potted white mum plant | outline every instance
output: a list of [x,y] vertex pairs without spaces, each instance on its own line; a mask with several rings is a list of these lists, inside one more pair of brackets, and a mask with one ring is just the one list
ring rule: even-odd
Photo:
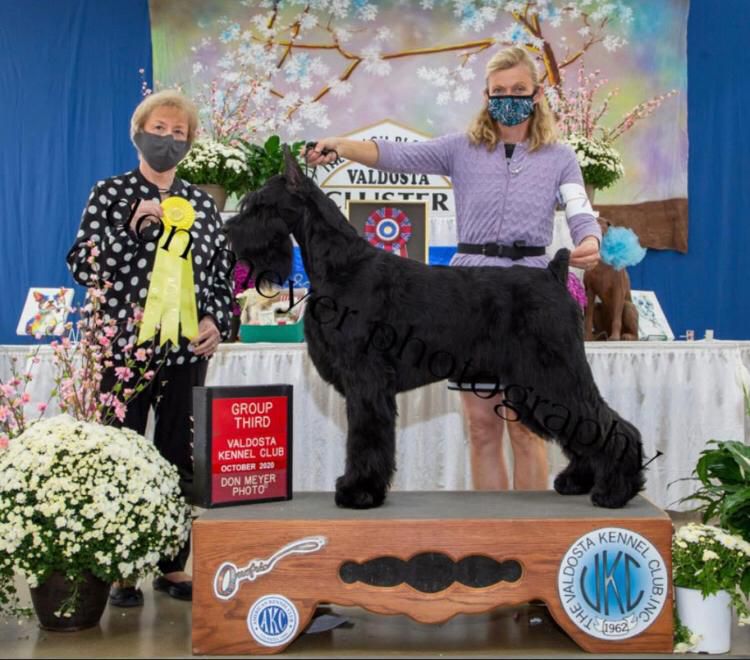
[[[0,615],[30,613],[20,606],[14,579],[18,573],[27,579],[41,627],[56,630],[76,630],[98,624],[113,581],[135,580],[155,571],[159,557],[175,555],[189,534],[189,507],[180,494],[178,471],[146,439],[130,430],[116,428],[111,424],[124,419],[128,402],[154,377],[151,349],[124,346],[124,364],[114,367],[113,348],[122,337],[131,335],[143,312],[134,308],[133,318],[119,322],[105,317],[102,308],[109,283],[100,284],[94,276],[77,328],[79,335],[75,342],[69,336],[51,344],[56,371],[53,398],[62,414],[30,421],[24,416],[31,398],[20,392],[30,381],[32,371],[1,385],[7,417],[13,418],[0,447]],[[103,370],[113,368],[118,380],[110,392],[102,391]],[[91,271],[97,273],[97,247],[89,242]],[[44,413],[47,403],[37,407]]]
[[243,150],[212,139],[202,138],[195,142],[186,156],[178,165],[177,176],[197,186],[212,196],[219,210],[223,212],[228,195],[245,193],[250,184],[250,171]]
[[731,534],[720,528],[709,525],[692,523],[682,527],[674,534],[672,547],[673,577],[676,590],[676,603],[680,621],[695,637],[695,644],[691,650],[710,653],[724,653],[730,651],[731,641],[732,607],[736,610],[741,625],[750,622],[750,612],[746,600],[750,593],[750,544],[739,536]]
[[160,556],[176,554],[188,535],[189,511],[179,492],[179,479],[176,468],[167,463],[149,441],[132,431],[79,420],[64,414],[35,422],[0,453],[0,603],[7,613],[18,612],[13,575],[14,571],[25,577],[31,589],[32,601],[42,627],[55,630],[76,630],[97,624],[106,604],[111,582],[118,580],[134,580],[154,571]]
[[586,137],[580,134],[571,134],[564,139],[575,150],[578,163],[581,169],[588,197],[593,200],[595,190],[607,188],[612,185],[624,175],[624,167],[620,153],[606,141]]

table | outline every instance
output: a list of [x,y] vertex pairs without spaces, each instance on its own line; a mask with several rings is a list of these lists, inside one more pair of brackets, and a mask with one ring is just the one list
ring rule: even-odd
[[[690,482],[668,483],[690,475],[699,454],[709,439],[750,441],[750,427],[744,414],[743,393],[739,378],[750,366],[750,341],[588,343],[585,350],[597,384],[610,405],[641,429],[647,459],[661,451],[664,455],[649,465],[646,494],[657,506],[683,510],[675,501],[692,491]],[[223,344],[211,362],[206,385],[227,385],[288,383],[294,385],[294,490],[301,491],[331,490],[344,467],[346,423],[344,399],[320,378],[307,355],[305,344]],[[394,490],[469,490],[471,485],[466,432],[458,394],[439,383],[398,395],[399,416],[398,421],[397,469],[393,485]],[[50,349],[45,346],[39,351],[40,363],[32,366],[34,377],[29,390],[33,401],[45,400],[53,385]],[[28,346],[0,346],[0,379],[7,379],[11,356],[24,361]],[[550,450],[551,478],[566,462],[556,446]]]
[[[670,575],[671,517],[639,495],[624,509],[593,508],[586,496],[559,497],[555,492],[393,492],[382,507],[366,510],[341,509],[334,505],[331,493],[300,493],[291,501],[220,508],[207,511],[193,523],[193,652],[197,655],[237,655],[277,653],[284,650],[308,624],[318,604],[356,606],[385,615],[404,614],[421,623],[440,624],[459,614],[477,614],[542,599],[556,621],[582,648],[594,653],[670,653],[673,646],[672,594]],[[608,587],[584,577],[599,573],[604,561]]]

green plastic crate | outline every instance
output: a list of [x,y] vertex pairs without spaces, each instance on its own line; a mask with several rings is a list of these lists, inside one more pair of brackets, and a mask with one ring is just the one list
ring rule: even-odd
[[304,341],[304,318],[297,323],[293,324],[276,326],[272,325],[241,325],[239,335],[240,341],[245,343],[264,342],[287,343]]

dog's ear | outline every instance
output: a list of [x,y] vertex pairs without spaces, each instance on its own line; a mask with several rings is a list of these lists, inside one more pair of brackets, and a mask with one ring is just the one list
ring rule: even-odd
[[285,166],[285,170],[284,172],[287,183],[287,187],[290,192],[293,192],[299,190],[305,178],[305,176],[296,159],[293,155],[288,145],[284,143],[283,150],[283,154]]

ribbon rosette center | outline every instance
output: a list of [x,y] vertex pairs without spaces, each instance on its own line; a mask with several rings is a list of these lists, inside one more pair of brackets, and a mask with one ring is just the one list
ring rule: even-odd
[[403,257],[408,257],[407,244],[412,234],[411,222],[405,213],[399,208],[386,206],[373,211],[366,220],[364,230],[365,238],[376,247]]

